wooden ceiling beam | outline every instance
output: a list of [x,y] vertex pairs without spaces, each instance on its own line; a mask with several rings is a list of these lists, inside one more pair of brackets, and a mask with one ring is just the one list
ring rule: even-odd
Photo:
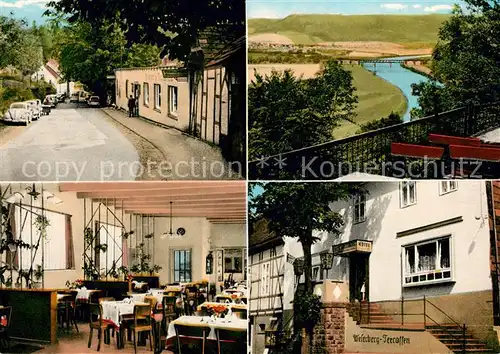
[[67,182],[59,184],[59,192],[91,192],[112,191],[161,190],[192,189],[202,189],[206,190],[224,188],[245,188],[245,181],[162,181],[146,181],[142,182]]
[[120,199],[140,197],[144,198],[149,197],[155,197],[172,198],[172,200],[181,199],[193,200],[200,199],[200,200],[221,197],[237,197],[246,198],[246,191],[239,188],[227,188],[215,191],[211,190],[198,191],[188,190],[181,191],[180,190],[174,191],[122,191],[100,192],[77,192],[77,198],[82,199],[86,198],[93,199]]

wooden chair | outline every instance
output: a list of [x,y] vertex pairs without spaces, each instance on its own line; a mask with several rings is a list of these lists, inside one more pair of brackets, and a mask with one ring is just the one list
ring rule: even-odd
[[154,339],[153,332],[153,323],[151,309],[151,305],[136,304],[134,307],[134,318],[133,322],[130,326],[130,330],[132,331],[134,344],[134,352],[137,353],[137,341],[139,333],[147,332],[150,343],[150,348],[152,351],[154,346],[153,343]]
[[167,331],[167,327],[170,322],[178,317],[178,313],[176,309],[176,305],[177,297],[173,296],[164,295],[162,299],[162,328],[165,333]]
[[186,287],[186,300],[187,304],[186,309],[186,314],[191,315],[196,311],[196,307],[198,306],[198,288],[195,286],[188,286],[190,287]]
[[91,348],[92,342],[93,330],[98,330],[98,344],[97,351],[100,351],[102,340],[103,335],[108,329],[110,325],[109,321],[103,320],[102,311],[102,305],[97,303],[90,303],[89,306],[89,324],[90,330],[88,344],[88,348]]
[[481,141],[479,138],[463,137],[450,136],[437,134],[432,134],[432,132],[429,136],[429,142],[434,144],[441,145],[452,145],[473,146],[478,147],[481,145]]
[[58,312],[61,322],[64,328],[64,323],[66,323],[68,331],[73,325],[79,334],[79,331],[76,320],[77,314],[76,315],[77,310],[76,299],[77,293],[73,292],[74,293],[68,293],[66,297],[63,298],[61,302],[58,303]]
[[10,343],[9,330],[11,323],[11,319],[12,307],[9,306],[0,308],[0,342],[2,347],[6,348],[8,353],[10,350]]
[[231,353],[245,353],[247,350],[247,330],[229,330],[216,328],[215,332],[217,340],[217,350],[218,354]]
[[[197,343],[202,345],[202,349],[201,353],[204,354],[206,345],[207,338],[210,332],[210,328],[208,324],[201,324],[194,326],[188,326],[184,325],[174,324],[175,331],[177,340],[178,350],[178,354],[183,354],[182,347],[187,343]],[[191,351],[185,351],[184,353],[193,352]]]

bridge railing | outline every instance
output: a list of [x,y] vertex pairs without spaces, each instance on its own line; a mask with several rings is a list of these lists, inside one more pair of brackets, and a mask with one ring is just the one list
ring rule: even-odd
[[295,150],[249,162],[249,178],[254,179],[275,180],[282,179],[305,179],[309,180],[334,179],[355,172],[363,172],[388,176],[392,175],[391,143],[396,142],[412,144],[426,144],[430,133],[465,137],[473,136],[500,126],[500,103],[462,107],[435,115],[403,123],[350,137]]

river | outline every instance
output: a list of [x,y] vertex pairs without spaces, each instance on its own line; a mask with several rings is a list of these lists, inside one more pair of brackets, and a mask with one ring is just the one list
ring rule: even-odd
[[[415,73],[402,67],[399,63],[377,63],[375,67],[373,63],[367,63],[362,65],[368,70],[373,72],[375,68],[376,75],[384,79],[400,89],[406,97],[408,102],[408,108],[404,115],[403,120],[408,122],[410,119],[410,112],[412,108],[419,107],[418,102],[418,97],[412,95],[411,85],[414,83],[425,82],[430,81],[427,77]],[[400,57],[384,58],[385,59],[412,59],[421,58],[422,56],[405,56]]]

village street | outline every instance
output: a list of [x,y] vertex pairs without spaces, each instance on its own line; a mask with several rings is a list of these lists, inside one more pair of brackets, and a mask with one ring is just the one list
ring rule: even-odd
[[137,118],[129,118],[125,113],[112,109],[102,109],[82,108],[74,104],[62,103],[48,115],[32,123],[28,127],[18,126],[9,126],[4,129],[14,130],[14,135],[0,137],[0,180],[9,181],[65,181],[148,180],[191,179],[214,179],[227,178],[228,168],[219,151],[199,140],[189,137],[174,129],[166,129]]

